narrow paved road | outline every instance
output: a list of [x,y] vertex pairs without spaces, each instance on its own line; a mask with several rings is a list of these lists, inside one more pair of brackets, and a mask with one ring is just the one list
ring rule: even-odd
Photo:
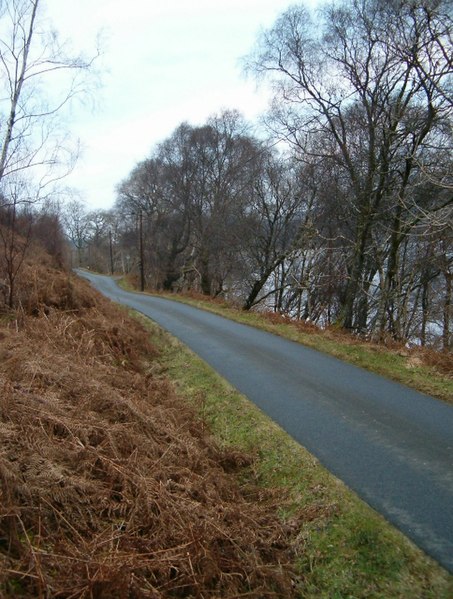
[[79,271],[80,275],[86,278],[99,290],[114,301],[127,305],[145,314],[182,341],[279,424],[295,439],[308,449],[325,466],[448,570],[453,573],[453,407],[378,376],[287,340],[174,301],[122,291],[111,278]]

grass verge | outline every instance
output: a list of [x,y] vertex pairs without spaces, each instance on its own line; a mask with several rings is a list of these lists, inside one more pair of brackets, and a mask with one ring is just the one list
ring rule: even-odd
[[[238,393],[192,352],[145,317],[136,315],[150,331],[153,344],[160,349],[160,360],[163,370],[175,384],[179,393],[197,408],[206,426],[221,446],[253,454],[253,464],[241,471],[241,485],[258,485],[266,489],[273,488],[283,489],[286,500],[280,505],[280,515],[292,527],[298,558],[296,566],[301,580],[300,598],[351,599],[374,598],[447,599],[453,597],[453,578],[424,554],[320,465],[317,460],[244,397]],[[250,501],[259,501],[261,497],[251,496]]]
[[[451,370],[453,359],[451,354],[419,349],[410,350],[401,345],[394,344],[389,347],[368,342],[336,330],[322,331],[313,326],[298,322],[292,322],[279,315],[244,311],[234,307],[226,302],[174,294],[159,294],[160,297],[182,302],[211,312],[241,323],[270,332],[330,355],[408,386],[424,393],[453,404],[453,380]],[[118,282],[125,290],[134,291],[133,287],[125,278]]]

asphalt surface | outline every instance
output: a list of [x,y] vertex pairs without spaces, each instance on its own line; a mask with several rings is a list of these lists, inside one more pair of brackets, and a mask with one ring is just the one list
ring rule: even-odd
[[288,340],[171,300],[122,291],[112,278],[76,271],[110,299],[140,311],[182,341],[312,453],[327,468],[448,570],[453,574],[453,406]]

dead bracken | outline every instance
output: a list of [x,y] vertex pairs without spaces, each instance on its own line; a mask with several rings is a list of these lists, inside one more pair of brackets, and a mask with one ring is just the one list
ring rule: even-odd
[[99,297],[86,284],[48,266],[34,269],[29,286],[22,286],[22,310],[7,314],[0,326],[1,343],[0,358],[0,596],[7,597],[123,598],[201,597],[292,597],[295,593],[290,526],[285,527],[275,514],[279,498],[260,490],[261,502],[254,501],[250,488],[242,489],[232,473],[250,462],[248,457],[236,452],[227,453],[216,446],[191,408],[175,392],[155,364],[156,353],[139,324],[106,300]]

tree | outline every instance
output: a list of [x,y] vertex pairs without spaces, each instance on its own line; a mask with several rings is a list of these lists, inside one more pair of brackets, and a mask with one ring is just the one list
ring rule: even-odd
[[93,59],[68,55],[56,32],[45,29],[40,19],[41,0],[6,0],[0,4],[0,91],[2,99],[0,114],[0,189],[3,209],[10,213],[8,231],[2,230],[3,246],[3,261],[10,280],[10,291],[9,305],[13,304],[14,281],[23,261],[28,244],[29,231],[23,239],[16,229],[18,222],[17,216],[19,207],[29,205],[46,199],[54,190],[55,185],[72,168],[77,151],[77,144],[72,144],[62,121],[64,110],[75,97],[88,91],[87,75],[92,71]]
[[144,263],[146,259],[148,275],[157,288],[171,289],[172,283],[180,276],[175,266],[177,257],[187,246],[187,236],[185,232],[186,211],[181,210],[181,189],[174,191],[178,186],[179,170],[174,163],[179,130],[172,137],[156,149],[153,156],[139,163],[127,178],[118,187],[117,209],[123,216],[126,223],[130,222],[136,231],[132,238],[137,239],[137,260],[140,270],[140,278],[144,285],[145,273]]
[[[284,136],[300,155],[309,155],[332,163],[339,174],[345,202],[344,211],[349,215],[350,225],[347,253],[347,279],[341,306],[340,322],[346,329],[364,330],[368,326],[369,298],[376,274],[380,271],[379,326],[381,330],[387,325],[395,336],[399,335],[394,303],[398,293],[398,273],[401,253],[408,235],[426,214],[441,211],[452,200],[442,189],[431,186],[429,198],[418,192],[429,171],[434,170],[433,157],[452,152],[451,126],[452,24],[451,1],[422,1],[380,2],[373,0],[346,0],[325,6],[316,22],[307,9],[301,6],[291,8],[278,19],[273,28],[264,34],[249,61],[249,68],[258,74],[270,76],[275,84],[276,98],[270,126]],[[383,238],[386,246],[377,263],[375,249]]]
[[219,115],[210,118],[205,126],[194,129],[189,140],[189,154],[193,167],[194,175],[191,182],[190,217],[192,255],[190,267],[197,277],[200,289],[205,294],[217,295],[223,291],[228,279],[235,268],[242,240],[237,233],[239,224],[248,210],[253,194],[253,185],[258,176],[262,149],[259,143],[249,135],[247,125],[242,116],[236,111],[225,111]]
[[241,241],[238,235],[238,223],[243,216],[251,196],[261,149],[257,141],[248,134],[245,120],[235,111],[227,111],[213,117],[203,126],[193,127],[185,123],[181,124],[170,137],[156,147],[151,156],[137,165],[126,180],[119,185],[117,208],[125,215],[140,212],[143,216],[143,235],[148,277],[154,286],[168,290],[178,285],[215,295],[223,292],[227,281],[236,266]]
[[[68,143],[68,134],[59,121],[64,108],[77,96],[86,94],[89,86],[87,77],[92,71],[94,58],[67,55],[64,44],[60,43],[57,32],[43,29],[39,17],[41,5],[40,0],[8,0],[2,3],[1,21],[0,60],[2,95],[7,101],[4,106],[0,129],[1,138],[0,157],[0,185],[4,178],[18,173],[33,172],[36,178],[35,182],[41,190],[61,178],[65,173],[57,168],[63,163],[71,169],[73,158],[73,151]],[[50,90],[45,95],[44,89]]]
[[15,181],[16,185],[8,187],[8,202],[1,208],[0,219],[0,236],[2,255],[2,269],[6,284],[4,290],[5,302],[11,309],[14,305],[16,280],[26,256],[31,240],[31,215],[20,214],[20,206],[27,191]]
[[32,229],[32,238],[40,244],[54,260],[55,265],[60,268],[64,268],[68,266],[68,246],[61,218],[61,209],[57,202],[45,202],[33,216]]
[[77,199],[73,199],[66,203],[62,210],[62,221],[67,235],[72,244],[76,248],[77,256],[77,266],[81,266],[83,262],[83,250],[86,246],[89,238],[90,226],[90,218],[83,201]]
[[306,233],[309,208],[309,199],[302,190],[300,179],[301,172],[297,165],[288,161],[284,162],[280,157],[267,152],[263,154],[261,171],[254,184],[254,191],[245,225],[249,232],[248,243],[243,250],[251,267],[249,288],[242,308],[247,310],[270,295],[278,293],[280,300],[276,302],[276,309],[281,308],[281,300],[285,285],[285,278],[275,279],[275,284],[263,292],[271,276],[280,268],[283,275],[285,262],[298,252],[303,244],[303,237]]

